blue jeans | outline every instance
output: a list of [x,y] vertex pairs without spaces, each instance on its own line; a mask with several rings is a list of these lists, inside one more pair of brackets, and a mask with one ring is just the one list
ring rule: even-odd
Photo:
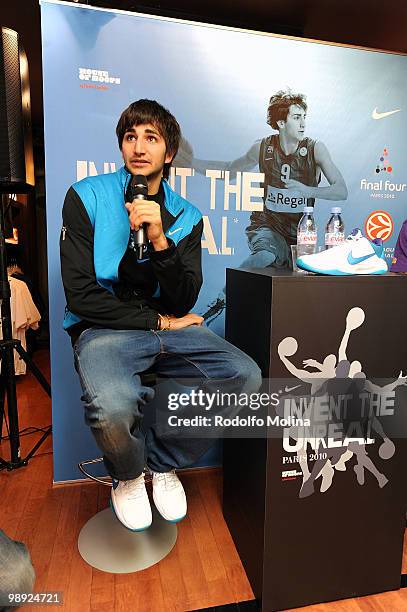
[[152,368],[159,377],[182,379],[198,379],[204,382],[207,390],[222,387],[223,392],[247,393],[256,392],[261,384],[261,373],[255,362],[244,353],[205,327],[191,326],[180,330],[166,331],[116,330],[93,327],[82,332],[74,346],[75,364],[82,386],[85,405],[85,421],[90,426],[99,447],[103,454],[106,467],[111,476],[120,480],[134,479],[141,474],[146,463],[154,471],[165,472],[175,468],[184,468],[194,463],[213,445],[213,439],[173,438],[159,437],[156,427],[150,427],[145,434],[141,427],[146,403],[154,397],[154,390],[142,384],[140,374]]
[[13,593],[32,593],[35,580],[35,573],[31,561],[30,555],[26,547],[23,543],[12,540],[0,529],[0,609],[5,611],[14,610],[17,608],[7,606],[8,598],[8,594]]

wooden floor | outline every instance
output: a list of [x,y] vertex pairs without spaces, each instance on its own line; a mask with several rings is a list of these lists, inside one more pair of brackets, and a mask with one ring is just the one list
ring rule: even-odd
[[[30,551],[37,576],[35,587],[36,592],[63,591],[64,601],[62,609],[74,612],[184,612],[212,606],[253,599],[253,594],[221,513],[221,474],[219,470],[209,470],[186,474],[182,478],[187,494],[189,506],[188,516],[179,524],[177,544],[170,554],[156,566],[135,574],[113,575],[93,569],[82,560],[77,549],[78,534],[84,523],[100,509],[106,507],[109,493],[109,488],[93,483],[53,487],[51,442],[49,438],[27,467],[11,472],[0,471],[0,527],[10,536],[26,543]],[[399,612],[407,610],[407,588],[398,591],[367,597],[311,606],[300,609],[309,612]],[[30,374],[18,380],[20,428],[31,426],[41,427],[50,423],[50,401]],[[48,353],[43,351],[37,353],[36,359],[45,375],[49,376]],[[39,434],[22,437],[23,452],[32,447]],[[4,442],[0,447],[0,456],[8,456],[8,445]],[[407,573],[407,541],[405,540],[403,571]],[[51,610],[50,606],[34,606],[33,610]]]

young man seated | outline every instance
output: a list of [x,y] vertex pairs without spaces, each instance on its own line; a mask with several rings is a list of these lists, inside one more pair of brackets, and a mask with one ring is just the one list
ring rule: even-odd
[[[258,390],[262,376],[254,361],[237,348],[202,326],[203,318],[190,312],[196,302],[202,282],[201,255],[202,215],[193,205],[171,190],[166,180],[180,141],[180,128],[175,118],[155,100],[137,100],[121,114],[116,130],[124,165],[118,172],[83,179],[68,190],[63,207],[63,225],[60,239],[62,275],[67,304],[64,326],[71,338],[74,351],[75,366],[80,378],[85,406],[85,417],[103,454],[106,467],[113,479],[112,504],[117,517],[130,530],[143,530],[152,523],[152,515],[144,481],[145,464],[152,473],[154,503],[164,519],[175,522],[181,520],[187,512],[185,492],[174,470],[194,464],[211,446],[213,439],[160,437],[153,426],[144,434],[141,429],[143,414],[155,391],[143,384],[140,376],[149,369],[167,378],[200,379],[215,390],[220,385],[225,392],[248,393]],[[132,176],[142,175],[147,179],[148,193],[146,200],[132,200],[129,190]],[[145,228],[148,242],[141,259],[137,257],[134,235],[142,223]]]

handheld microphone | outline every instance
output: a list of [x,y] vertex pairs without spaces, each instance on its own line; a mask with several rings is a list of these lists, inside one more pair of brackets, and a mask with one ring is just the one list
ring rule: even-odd
[[[146,177],[143,175],[136,175],[131,178],[130,191],[131,201],[147,199],[148,191],[148,185]],[[145,229],[142,223],[137,231],[131,230],[135,234],[134,241],[138,260],[139,259],[143,259],[143,255],[148,242]]]

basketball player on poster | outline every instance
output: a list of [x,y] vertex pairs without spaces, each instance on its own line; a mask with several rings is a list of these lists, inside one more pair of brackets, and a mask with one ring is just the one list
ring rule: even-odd
[[[347,199],[347,188],[342,175],[332,160],[327,147],[321,142],[305,136],[307,106],[305,94],[281,90],[271,96],[267,112],[267,123],[277,132],[260,140],[256,141],[245,155],[231,162],[226,162],[191,159],[185,160],[180,154],[177,165],[181,165],[182,160],[191,165],[199,172],[212,168],[233,171],[247,171],[257,166],[264,175],[264,211],[252,212],[246,232],[250,254],[242,263],[240,267],[255,268],[273,266],[280,268],[291,268],[291,245],[296,244],[297,226],[305,205],[314,206],[315,198],[336,201]],[[216,318],[225,308],[225,295],[223,290],[204,315],[208,324]],[[327,186],[319,186],[322,173],[328,182]],[[184,155],[189,155],[184,148]]]

